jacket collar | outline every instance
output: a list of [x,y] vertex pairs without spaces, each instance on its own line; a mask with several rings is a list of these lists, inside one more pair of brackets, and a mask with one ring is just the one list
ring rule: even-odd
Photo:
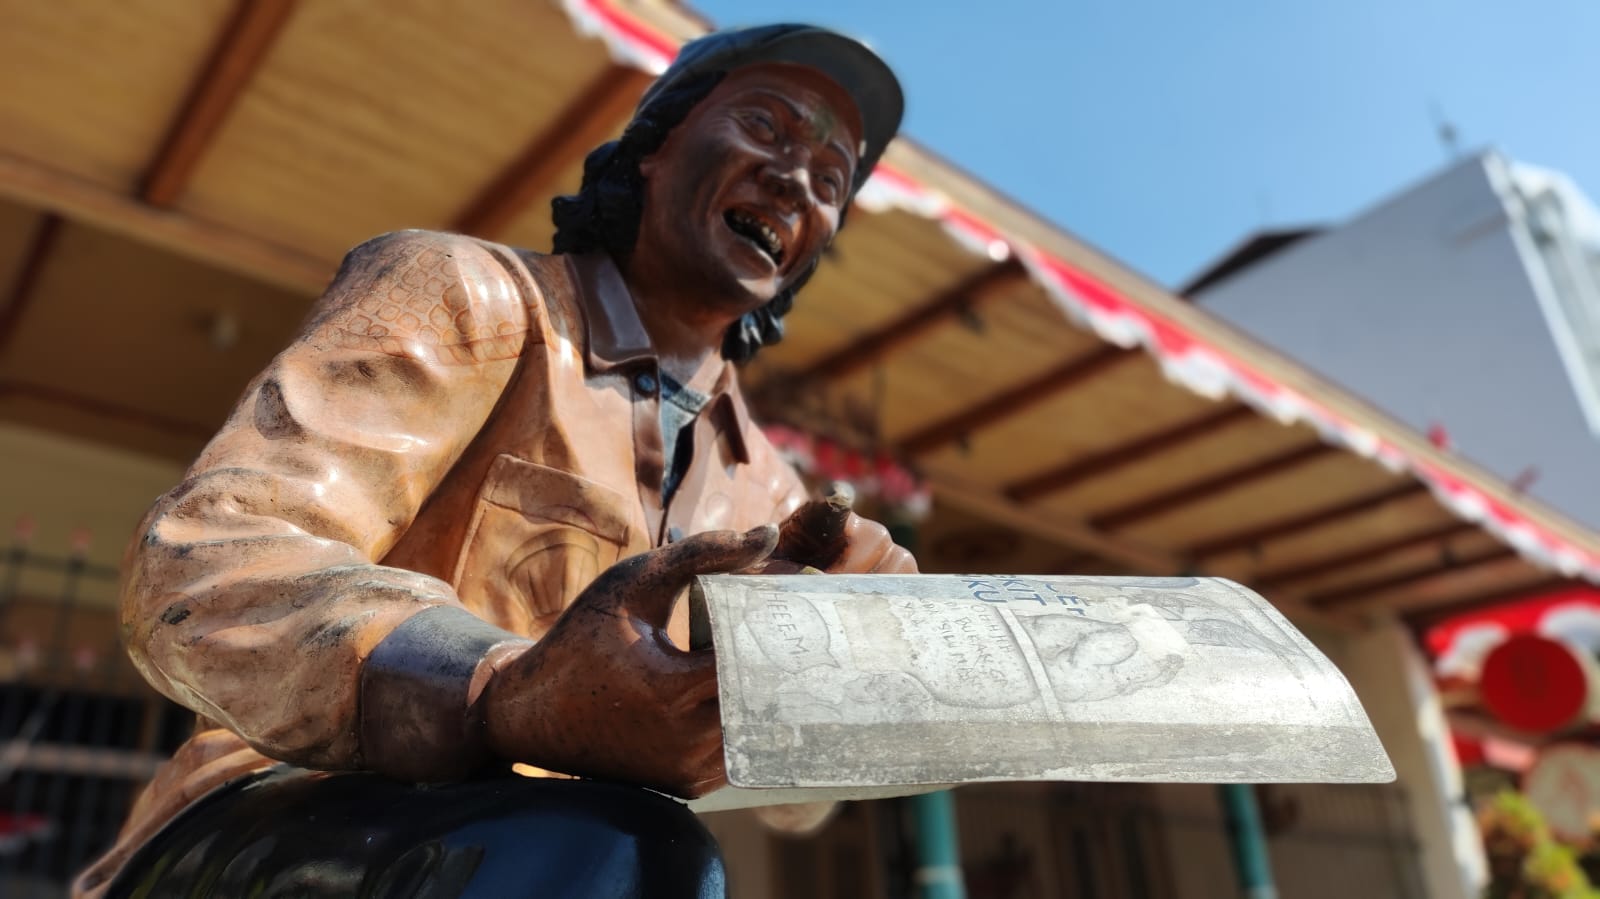
[[[653,369],[657,368],[658,360],[622,275],[610,256],[602,252],[568,255],[568,264],[573,275],[585,329],[586,361],[591,372],[607,373],[620,368],[647,364]],[[709,395],[711,399],[704,413],[710,416],[712,423],[729,436],[730,445],[737,460],[742,463],[749,463],[746,436],[754,426],[738,387],[736,368],[726,361]]]
[[576,282],[579,305],[584,320],[586,353],[589,369],[597,373],[606,373],[620,367],[646,363],[655,364],[657,360],[649,336],[640,320],[623,277],[610,256],[604,253],[587,253],[567,257]]

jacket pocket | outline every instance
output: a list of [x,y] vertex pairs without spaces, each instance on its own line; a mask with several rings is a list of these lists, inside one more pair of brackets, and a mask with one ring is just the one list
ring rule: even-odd
[[504,627],[536,637],[543,634],[572,600],[601,572],[616,562],[629,540],[627,501],[617,492],[580,476],[503,454],[493,461],[477,503],[452,581],[464,603]]

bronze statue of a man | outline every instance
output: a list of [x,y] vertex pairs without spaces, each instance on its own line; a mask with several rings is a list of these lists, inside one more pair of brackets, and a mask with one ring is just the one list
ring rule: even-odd
[[[690,44],[645,95],[624,136],[589,155],[581,193],[557,200],[554,256],[450,234],[401,231],[353,249],[296,340],[259,375],[180,485],[156,503],[129,550],[121,625],[137,667],[161,692],[197,712],[200,726],[139,799],[117,847],[78,880],[80,894],[116,894],[140,884],[189,895],[274,883],[285,894],[359,893],[382,875],[444,895],[466,895],[483,871],[512,862],[460,849],[458,834],[536,804],[597,805],[563,792],[573,781],[482,777],[511,763],[695,797],[724,782],[713,658],[686,647],[686,620],[673,598],[694,574],[746,570],[771,559],[852,572],[915,570],[880,525],[852,517],[836,560],[807,558],[804,541],[778,541],[778,528],[805,500],[799,479],[750,423],[733,364],[781,336],[781,319],[837,231],[849,201],[898,127],[902,95],[889,68],[861,44],[820,28],[776,26],[712,34]],[[387,861],[308,864],[303,856],[357,833],[391,848]],[[307,806],[324,824],[261,822]],[[406,830],[410,848],[393,848],[392,830]]]

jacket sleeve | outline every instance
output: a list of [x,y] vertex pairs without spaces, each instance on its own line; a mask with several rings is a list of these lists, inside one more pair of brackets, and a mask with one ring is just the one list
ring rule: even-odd
[[467,706],[474,673],[497,645],[521,640],[470,615],[444,581],[378,564],[487,420],[530,337],[528,298],[534,289],[503,250],[455,235],[404,231],[375,239],[353,250],[296,339],[251,383],[229,419],[176,488],[156,502],[130,546],[121,595],[122,627],[131,656],[144,676],[166,696],[232,729],[266,756],[317,769],[370,768],[420,780],[452,778],[474,765],[483,752]]

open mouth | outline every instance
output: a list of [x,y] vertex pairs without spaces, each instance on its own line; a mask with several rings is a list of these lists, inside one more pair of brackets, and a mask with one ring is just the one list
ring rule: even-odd
[[748,213],[735,209],[724,214],[725,221],[731,230],[754,245],[771,259],[775,266],[782,263],[785,249],[782,240],[774,229]]

